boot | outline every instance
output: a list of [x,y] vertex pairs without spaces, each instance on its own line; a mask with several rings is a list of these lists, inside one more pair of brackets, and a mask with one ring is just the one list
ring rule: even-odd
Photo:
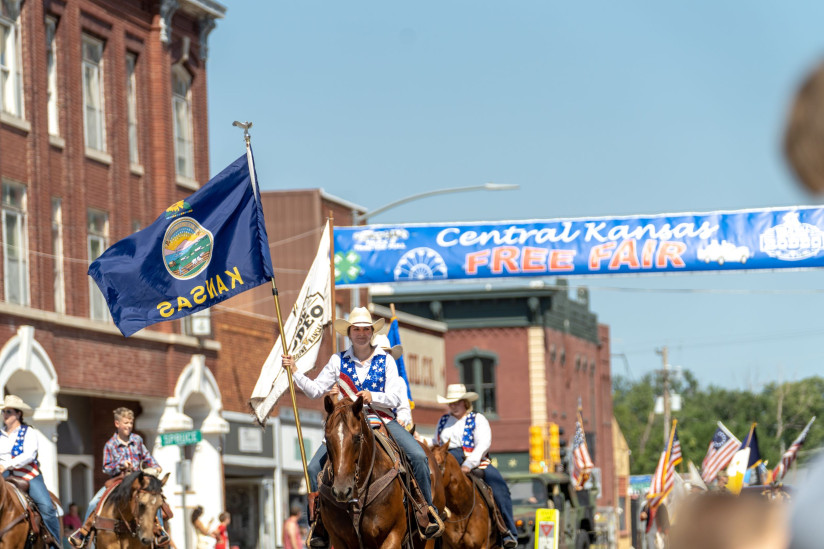
[[502,534],[502,544],[505,549],[514,549],[518,546],[518,541],[515,535],[511,531],[507,530],[506,532]]
[[329,548],[330,546],[329,537],[322,522],[320,515],[318,514],[310,529],[307,539],[307,547],[312,548]]
[[444,525],[436,509],[431,505],[427,503],[419,486],[414,478],[410,475],[409,482],[414,501],[414,512],[419,529],[425,539],[430,539],[438,537],[444,532]]

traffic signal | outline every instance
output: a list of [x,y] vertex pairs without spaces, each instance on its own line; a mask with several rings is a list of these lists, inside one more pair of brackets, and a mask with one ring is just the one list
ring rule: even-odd
[[560,427],[555,423],[549,423],[549,457],[550,469],[554,470],[561,460],[560,453]]
[[[562,472],[567,470],[569,460],[568,459],[569,449],[567,444],[567,440],[563,438],[559,438],[559,464],[556,468],[556,471]],[[564,429],[560,427],[559,431],[559,435],[564,435]]]
[[530,472],[536,473],[544,471],[544,462],[545,458],[544,451],[544,444],[543,427],[540,425],[532,425],[529,429],[529,446]]

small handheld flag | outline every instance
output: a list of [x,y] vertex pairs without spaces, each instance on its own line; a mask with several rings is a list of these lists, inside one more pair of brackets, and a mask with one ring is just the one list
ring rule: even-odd
[[161,321],[177,319],[210,307],[231,297],[269,281],[273,276],[268,240],[257,190],[253,188],[248,159],[244,154],[192,195],[171,205],[150,226],[119,241],[109,248],[89,266],[88,273],[95,281],[106,300],[115,323],[124,336],[130,336],[142,328]]
[[[398,369],[398,373],[402,378],[406,384],[407,393],[410,409],[414,409],[414,401],[411,394],[410,384],[408,378],[403,356],[399,356],[395,361]],[[397,345],[401,345],[399,326],[397,317],[393,315],[391,318],[387,335],[388,338],[392,347]]]
[[576,488],[582,487],[589,477],[594,464],[589,454],[583,427],[583,419],[579,408],[576,421],[576,430],[574,435],[573,442],[571,469],[571,477]]

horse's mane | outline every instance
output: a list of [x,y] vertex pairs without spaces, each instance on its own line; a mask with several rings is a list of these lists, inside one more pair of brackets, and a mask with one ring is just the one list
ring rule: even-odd
[[144,477],[149,479],[148,485],[145,489],[150,492],[159,492],[163,489],[161,480],[154,476],[146,474],[139,470],[128,474],[121,483],[115,488],[110,497],[113,504],[118,507],[124,504],[128,505],[131,499],[132,489],[132,485],[137,478]]

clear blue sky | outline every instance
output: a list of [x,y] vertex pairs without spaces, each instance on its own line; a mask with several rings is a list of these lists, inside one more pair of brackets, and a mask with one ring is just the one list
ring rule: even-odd
[[[374,222],[503,220],[702,211],[819,203],[796,184],[781,154],[782,133],[790,101],[806,73],[824,59],[824,2],[700,1],[670,5],[658,2],[449,1],[451,2],[345,2],[289,1],[226,1],[227,14],[210,36],[208,69],[211,167],[213,174],[244,152],[240,131],[231,127],[232,120],[250,120],[262,189],[321,188],[370,209],[417,192],[490,182],[519,184],[520,191],[459,194],[415,202],[375,217]],[[634,377],[661,365],[654,348],[668,344],[672,363],[693,370],[703,383],[759,388],[764,382],[824,374],[823,272],[577,278],[570,283],[590,285],[592,309],[612,328],[612,352],[625,354]],[[626,373],[624,359],[614,358],[614,373]]]

